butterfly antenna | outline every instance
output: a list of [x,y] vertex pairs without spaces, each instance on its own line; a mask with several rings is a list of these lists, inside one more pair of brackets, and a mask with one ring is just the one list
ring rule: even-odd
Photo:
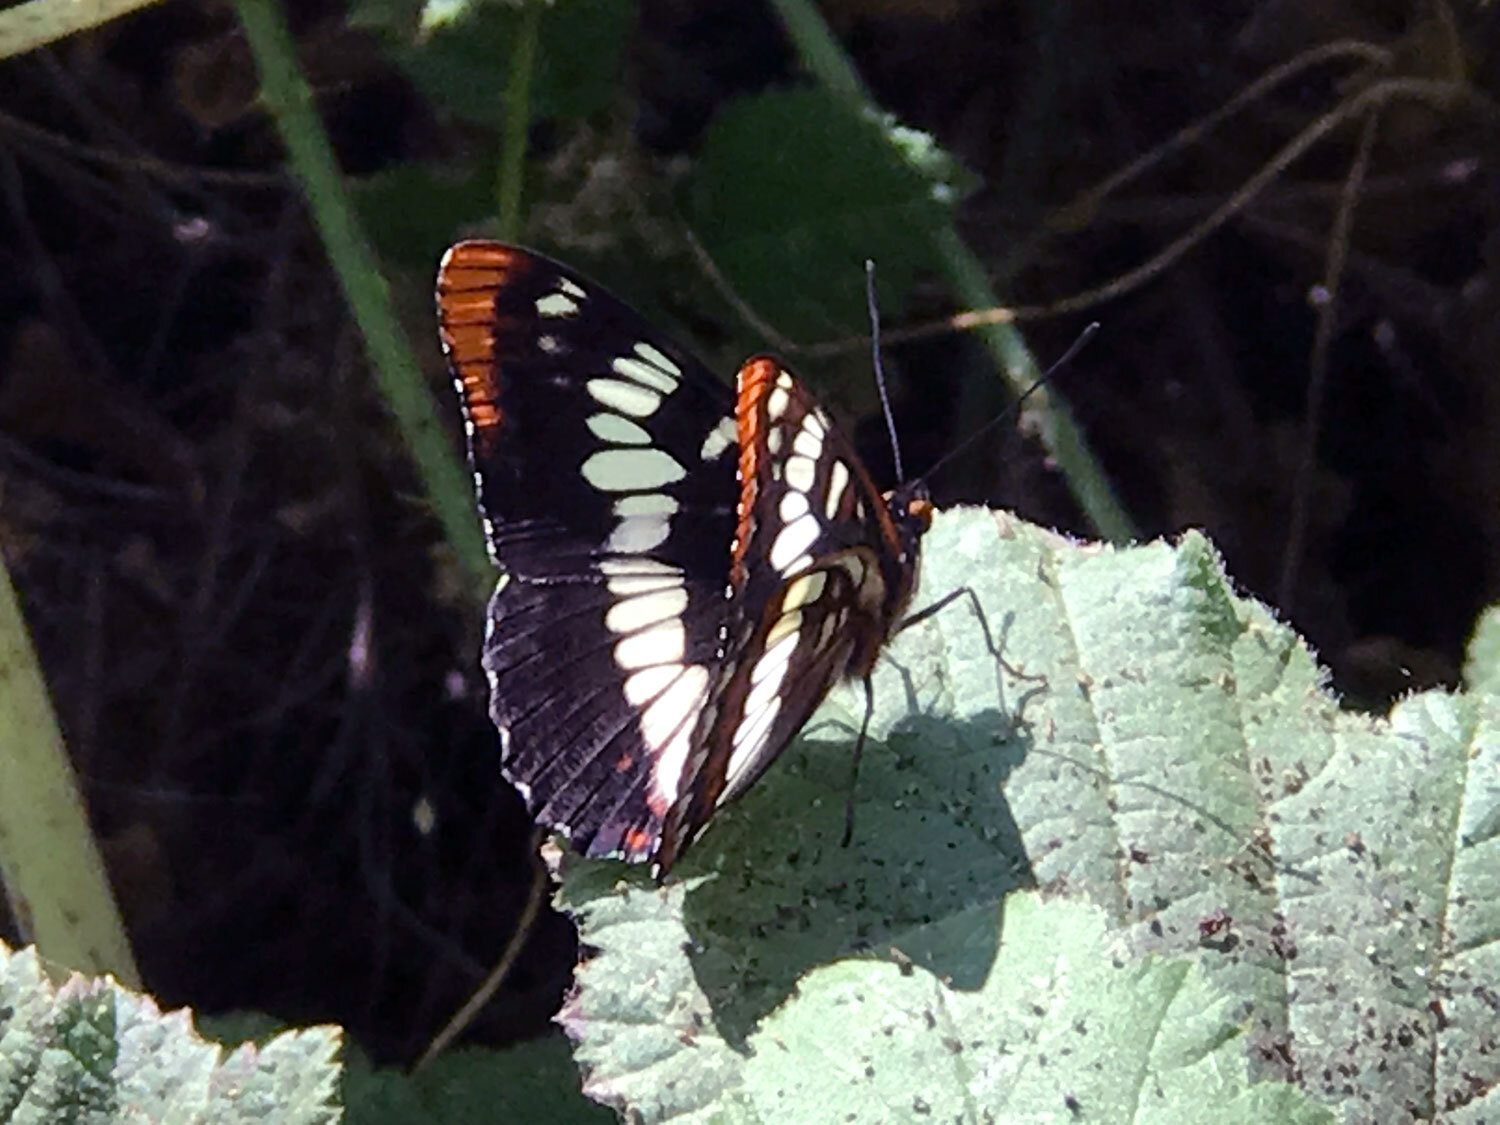
[[892,450],[896,481],[900,483],[905,480],[898,439],[883,369],[880,341],[880,322],[876,295],[875,276],[875,263],[870,258],[865,261],[867,307],[871,325],[872,355],[875,378]]
[[1092,322],[1084,328],[1062,356],[1049,366],[1046,371],[1021,393],[1014,402],[933,464],[918,480],[925,481],[995,427],[1020,408],[1031,395],[1049,382],[1052,376],[1073,360],[1082,349],[1089,343],[1100,328],[1099,322]]

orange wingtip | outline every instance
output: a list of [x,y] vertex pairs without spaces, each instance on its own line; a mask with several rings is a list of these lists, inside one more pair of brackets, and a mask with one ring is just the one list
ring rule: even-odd
[[440,336],[462,398],[466,416],[477,441],[487,443],[502,422],[495,352],[496,296],[510,281],[524,260],[522,253],[497,242],[467,241],[453,245],[444,255],[437,276],[437,307]]

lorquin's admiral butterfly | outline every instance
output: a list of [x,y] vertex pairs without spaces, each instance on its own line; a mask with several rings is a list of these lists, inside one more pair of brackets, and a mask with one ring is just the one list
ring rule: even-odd
[[867,676],[910,600],[931,506],[920,483],[882,497],[847,439],[797,379],[769,355],[745,361],[732,391],[615,297],[542,255],[494,242],[457,243],[443,258],[436,285],[441,339],[461,398],[480,508],[492,557],[505,573],[490,603],[483,652],[505,776],[520,790],[538,823],[562,833],[584,854],[651,862],[663,876],[721,805],[744,793],[783,749],[837,681]]

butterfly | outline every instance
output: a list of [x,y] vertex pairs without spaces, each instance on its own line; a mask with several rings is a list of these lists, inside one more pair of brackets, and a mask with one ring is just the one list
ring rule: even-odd
[[932,506],[920,482],[882,496],[845,435],[797,378],[770,355],[745,360],[732,389],[607,291],[539,253],[495,242],[466,241],[449,248],[437,272],[436,305],[441,341],[459,394],[480,510],[491,558],[504,573],[489,605],[481,660],[491,687],[490,714],[500,734],[502,774],[520,791],[537,823],[561,833],[582,853],[649,863],[662,878],[721,806],[744,793],[782,751],[836,682],[867,676],[910,603]]

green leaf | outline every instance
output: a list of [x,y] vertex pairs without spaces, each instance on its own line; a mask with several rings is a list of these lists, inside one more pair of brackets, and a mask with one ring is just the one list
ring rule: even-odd
[[927,137],[856,109],[824,88],[768,92],[736,101],[719,114],[709,129],[691,182],[689,224],[744,303],[790,337],[805,342],[867,330],[862,272],[867,258],[876,261],[882,304],[899,309],[918,270],[933,265],[928,235],[948,222],[949,205],[959,190],[960,171]]
[[348,1065],[345,1084],[348,1125],[389,1122],[404,1125],[490,1125],[495,1122],[533,1121],[556,1125],[609,1125],[615,1116],[581,1096],[577,1071],[561,1035],[500,1049],[462,1048],[443,1054],[415,1075],[391,1069],[374,1070],[357,1054]]
[[1006,664],[992,659],[979,621],[962,600],[896,638],[875,674],[876,711],[857,789],[853,846],[839,848],[852,738],[862,708],[859,691],[838,692],[746,800],[723,812],[663,889],[616,864],[570,863],[561,903],[576,914],[589,957],[563,1016],[590,1094],[652,1122],[679,1114],[707,1120],[984,1120],[1247,1120],[1395,1120],[1441,1113],[1467,1121],[1494,1114],[1500,1079],[1500,852],[1500,701],[1494,694],[1411,696],[1382,721],[1340,711],[1307,647],[1261,605],[1236,597],[1202,535],[1125,550],[1078,544],[1003,516],[971,509],[940,514],[926,540],[919,607],[966,583],[977,595]]
[[[459,13],[447,13],[420,42],[406,42],[401,21],[372,5],[363,13],[368,25],[377,25],[401,41],[391,48],[393,58],[434,104],[463,119],[498,127],[502,122],[505,67],[521,16],[518,5],[482,3]],[[635,11],[626,0],[563,0],[543,10],[531,103],[534,117],[582,117],[605,108],[617,95],[621,51]]]
[[327,1028],[283,1032],[259,1046],[245,1044],[230,1052],[199,1037],[185,1011],[162,1014],[150,998],[131,993],[108,979],[75,977],[56,989],[40,970],[34,949],[14,953],[0,943],[0,1123],[179,1121],[323,1123],[339,1119],[336,1103],[338,1032]]
[[365,228],[377,242],[381,257],[428,273],[452,239],[455,227],[487,218],[494,210],[495,170],[493,160],[480,160],[473,164],[443,168],[403,163],[349,184]]

